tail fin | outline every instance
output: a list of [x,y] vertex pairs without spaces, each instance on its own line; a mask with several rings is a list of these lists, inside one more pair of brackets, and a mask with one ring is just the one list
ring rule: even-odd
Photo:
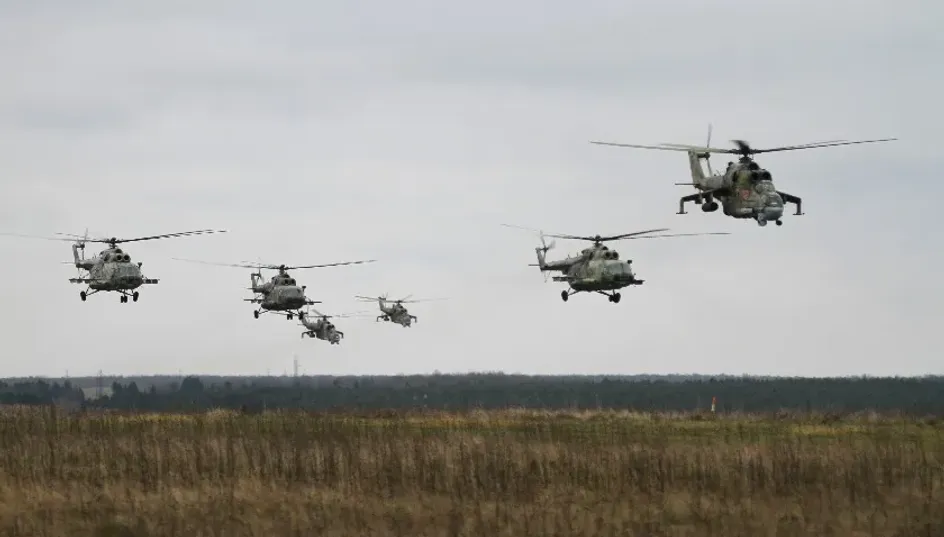
[[536,247],[535,249],[538,261],[537,265],[543,272],[547,266],[546,259],[545,255],[548,250],[554,247],[556,241],[553,241],[549,244],[546,243],[545,238],[542,231],[540,234],[540,238],[542,245],[541,247]]
[[535,249],[537,257],[538,263],[535,265],[532,264],[532,266],[538,266],[542,270],[544,270],[546,266],[545,254],[547,249],[544,247],[536,247]]
[[703,169],[701,165],[701,158],[705,158],[707,162],[708,153],[700,153],[696,151],[689,151],[688,155],[690,166],[692,180],[695,185],[702,183],[706,177]]
[[[708,167],[708,173],[713,174],[709,160],[710,156],[709,152],[700,153],[696,151],[689,151],[688,154],[692,179],[696,185],[702,182],[706,177],[700,161],[704,159]],[[705,147],[710,147],[710,143],[712,131],[712,125],[708,124],[708,132]]]

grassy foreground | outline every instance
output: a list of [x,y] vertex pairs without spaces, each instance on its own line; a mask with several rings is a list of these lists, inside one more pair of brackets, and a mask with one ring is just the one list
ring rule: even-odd
[[252,415],[218,412],[189,416],[173,415],[62,414],[48,408],[7,408],[0,412],[0,535],[205,536],[213,535],[282,536],[659,536],[944,536],[944,427],[936,422],[860,416],[839,420],[820,417],[667,415],[618,412],[566,412],[508,411],[451,415],[434,413],[377,415],[278,413]]

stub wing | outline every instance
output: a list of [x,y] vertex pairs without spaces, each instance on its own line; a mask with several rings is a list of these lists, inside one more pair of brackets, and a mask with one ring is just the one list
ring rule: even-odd
[[92,282],[92,280],[88,278],[71,278],[68,280],[72,283],[81,284],[88,284]]
[[796,207],[796,211],[795,215],[802,215],[804,214],[801,209],[802,205],[802,198],[781,191],[777,191],[785,203],[793,203]]

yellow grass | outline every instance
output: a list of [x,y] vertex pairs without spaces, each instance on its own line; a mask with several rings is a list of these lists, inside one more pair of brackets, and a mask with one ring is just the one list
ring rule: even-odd
[[86,535],[409,536],[620,536],[944,536],[944,443],[940,424],[864,416],[846,419],[629,413],[508,411],[456,414],[309,415],[297,412],[250,415],[221,411],[195,415],[66,415],[39,408],[9,408],[0,413],[0,535]]

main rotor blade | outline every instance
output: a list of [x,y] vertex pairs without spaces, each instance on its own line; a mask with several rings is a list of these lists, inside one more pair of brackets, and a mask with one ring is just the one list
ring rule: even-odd
[[[114,244],[168,238],[173,238],[216,233],[224,233],[228,230],[218,230],[207,229],[200,230],[172,233],[124,239],[112,237],[108,238],[80,238],[86,242],[90,242]],[[61,235],[69,236],[69,234],[60,234]]]
[[605,241],[620,240],[626,238],[646,238],[637,236],[652,233],[666,231],[668,231],[668,228],[663,228],[661,229],[657,229],[635,232],[625,234],[617,235],[606,237],[599,237],[594,240],[601,241]]
[[625,237],[631,239],[644,239],[663,238],[678,237],[689,236],[712,235],[731,235],[727,232],[705,232],[703,233],[695,233],[673,234],[647,236]]
[[256,269],[261,268],[266,268],[265,266],[261,266],[249,264],[234,264],[214,262],[210,262],[197,260],[178,258],[171,258],[174,260],[209,265],[242,268]]
[[[738,149],[724,149],[714,148],[707,146],[697,146],[684,144],[668,143],[663,143],[662,146],[680,148],[684,148],[685,150],[705,152],[728,153],[734,153],[736,154],[742,152]],[[813,142],[809,144],[803,144],[806,145],[816,145],[840,142],[844,142],[847,140],[828,140],[830,141]],[[751,153],[755,152],[752,148]]]
[[294,270],[314,268],[323,268],[328,267],[350,265],[370,263],[377,261],[375,260],[361,260],[357,261],[339,262],[335,263],[300,266],[288,266],[274,265],[270,267],[273,269],[277,269],[281,268],[287,271],[290,270]]
[[735,150],[726,149],[708,148],[693,146],[683,146],[676,144],[648,145],[628,144],[609,142],[591,141],[592,144],[613,146],[620,147],[650,149],[668,151],[684,151],[697,150],[703,152],[727,153],[736,152]]
[[860,140],[858,141],[847,141],[843,140],[839,141],[823,142],[779,147],[764,149],[752,149],[751,153],[763,153],[783,151],[829,147],[858,144],[871,143],[890,141],[894,141],[898,138],[888,138],[886,139]]
[[23,234],[13,233],[0,233],[0,235],[7,236],[12,236],[16,237],[38,239],[42,240],[57,241],[74,242],[83,240],[80,238],[75,238],[47,237],[43,236]]
[[389,302],[408,303],[417,303],[422,302],[439,301],[448,300],[448,298],[428,298],[426,299],[398,300],[394,301],[392,300]]
[[561,234],[545,234],[545,236],[550,237],[566,239],[591,241],[594,242],[602,242],[620,239],[640,235],[657,232],[668,231],[668,228],[662,228],[660,229],[656,229],[641,231],[618,235],[610,236],[581,236]]
[[348,318],[356,316],[365,315],[371,313],[366,311],[360,311],[358,312],[350,312],[332,315],[327,316],[329,317],[338,318]]

